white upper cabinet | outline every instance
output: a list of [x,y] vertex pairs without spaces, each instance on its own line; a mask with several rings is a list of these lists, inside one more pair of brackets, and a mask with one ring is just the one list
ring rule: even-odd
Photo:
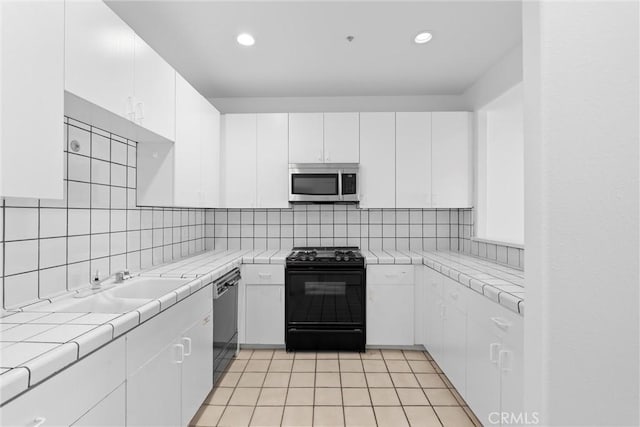
[[289,163],[359,163],[359,113],[290,113],[289,118]]
[[471,197],[471,113],[465,112],[432,112],[432,207],[439,208],[455,208],[472,206]]
[[396,117],[396,208],[431,208],[431,112],[397,112]]
[[134,122],[147,129],[170,140],[175,140],[175,70],[144,41],[136,35],[135,40],[134,70],[135,70],[133,107],[134,107]]
[[324,163],[359,163],[359,144],[360,140],[359,131],[359,113],[324,113]]
[[[101,0],[66,1],[65,64],[64,87],[66,91],[98,107],[137,125],[169,140],[175,140],[175,70],[147,44]],[[121,126],[121,122],[115,124],[102,111],[91,114],[84,112],[88,107],[71,107],[74,103],[68,102],[73,114],[81,114],[84,119],[103,126]],[[132,134],[134,138],[150,139],[136,129]]]
[[360,157],[359,176],[360,208],[395,208],[395,113],[391,112],[360,113]]
[[90,0],[86,1],[66,1],[65,68],[65,90],[74,94],[113,113],[131,120],[134,118],[134,31],[125,23],[101,0]]
[[223,180],[223,188],[224,206],[232,208],[254,208],[256,204],[256,167],[257,163],[256,152],[257,126],[257,116],[253,114],[226,114],[224,118],[223,132],[224,131],[222,156]]
[[201,138],[200,133],[202,105],[201,96],[183,77],[176,73],[176,140],[174,145],[175,165],[175,205],[182,207],[199,207],[202,199],[201,186]]
[[289,163],[324,163],[324,122],[323,113],[291,113],[289,116]]
[[0,196],[63,199],[64,152],[64,100],[63,96],[64,72],[64,12],[65,6],[63,1],[34,2],[1,1],[0,9]]
[[220,207],[220,114],[217,109],[210,104],[206,99],[201,98],[202,110],[200,120],[201,138],[201,187],[202,195],[201,206],[208,208]]
[[288,114],[284,113],[275,114],[257,114],[257,191],[257,207],[266,208],[288,208],[288,157],[287,152],[288,148]]

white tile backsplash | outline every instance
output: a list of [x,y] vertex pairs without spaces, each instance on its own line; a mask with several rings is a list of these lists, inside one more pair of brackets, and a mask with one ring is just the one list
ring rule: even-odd
[[[222,209],[208,210],[205,216],[206,224],[205,235],[210,243],[210,248],[261,248],[288,249],[294,246],[339,246],[344,245],[377,248],[422,250],[423,242],[430,248],[435,249],[438,243],[441,249],[458,248],[457,231],[459,225],[456,221],[460,216],[457,209],[432,210],[410,209],[379,209],[363,210],[351,205],[330,205],[298,204],[289,209]],[[433,221],[433,224],[426,224],[423,220]],[[449,242],[449,238],[454,238],[456,242]],[[441,232],[437,236],[436,229]]]
[[[65,134],[69,141],[77,141],[80,147],[78,153],[65,148],[66,160],[68,167],[64,200],[48,200],[4,198],[0,208],[0,246],[0,283],[3,287],[2,307],[7,308],[17,307],[88,285],[93,271],[99,269],[103,277],[125,268],[135,270],[189,255],[204,249],[205,233],[205,212],[199,209],[157,208],[139,208],[135,205],[136,195],[136,142],[127,143],[125,139],[69,118]],[[159,220],[153,223],[154,216]]]

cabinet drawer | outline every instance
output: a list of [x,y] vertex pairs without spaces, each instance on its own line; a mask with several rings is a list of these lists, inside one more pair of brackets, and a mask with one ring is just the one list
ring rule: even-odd
[[410,265],[373,265],[367,267],[367,284],[374,285],[383,284],[414,285],[414,267]]
[[10,426],[33,426],[38,421],[44,420],[43,425],[70,425],[125,381],[125,339],[120,338],[49,379],[2,407],[2,424]]
[[243,266],[242,279],[247,284],[284,284],[284,265],[247,265]]

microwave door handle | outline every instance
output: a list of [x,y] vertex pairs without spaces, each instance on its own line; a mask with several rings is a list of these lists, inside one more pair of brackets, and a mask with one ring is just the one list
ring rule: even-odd
[[338,198],[341,202],[343,200],[342,187],[342,177],[343,171],[339,171],[338,174]]

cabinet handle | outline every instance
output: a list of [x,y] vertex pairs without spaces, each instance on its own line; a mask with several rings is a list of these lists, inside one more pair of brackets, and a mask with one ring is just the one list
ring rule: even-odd
[[328,151],[326,152],[325,161],[329,162],[330,160],[330,155]]
[[281,304],[283,301],[283,289],[279,289],[279,295]]
[[32,427],[39,427],[43,425],[46,421],[46,418],[44,417],[36,417],[33,422],[33,423]]
[[491,343],[490,346],[489,353],[490,362],[496,365],[498,365],[498,358],[496,357],[496,353],[497,351],[500,347],[500,343]]
[[184,345],[183,343],[185,349],[184,356],[190,356],[192,352],[192,339],[188,337],[184,337],[183,340]]
[[460,295],[456,292],[451,292],[450,295],[451,299],[456,300],[458,300],[459,296]]
[[443,304],[440,305],[441,309],[441,318],[444,319],[446,318],[446,306]]
[[175,346],[174,344],[174,349],[179,351],[179,360],[177,357],[176,360],[174,362],[177,364],[182,364],[184,361],[184,346],[181,344],[176,344]]
[[269,279],[273,276],[272,275],[271,273],[261,273],[259,272],[258,274],[259,278],[264,279]]
[[510,323],[500,318],[496,317],[492,317],[491,319],[494,324],[499,328],[502,330],[507,331],[510,327],[511,326]]
[[499,353],[498,360],[498,364],[502,372],[507,372],[511,371],[511,367],[509,363],[509,358],[511,354],[511,352],[506,350],[501,350]]
[[322,161],[323,154],[322,151],[322,149],[319,153],[319,155],[317,159],[318,161]]

